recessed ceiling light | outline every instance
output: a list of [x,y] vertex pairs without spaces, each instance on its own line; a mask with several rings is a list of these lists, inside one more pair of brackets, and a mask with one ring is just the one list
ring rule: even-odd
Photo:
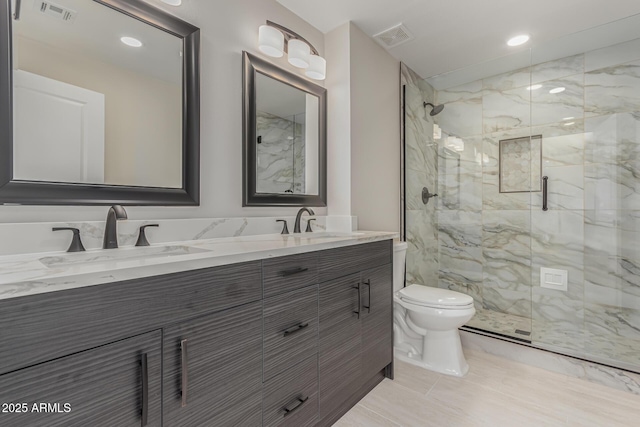
[[554,94],[560,93],[565,91],[566,90],[565,87],[557,87],[555,88],[550,90],[549,93]]
[[512,38],[507,41],[508,46],[512,46],[512,47],[521,45],[525,43],[530,39],[529,35],[519,35]]
[[527,87],[527,90],[532,91],[537,90],[543,87],[542,86],[541,84],[537,84],[535,85],[534,85]]
[[570,126],[575,124],[575,122],[567,122],[569,123],[565,123],[564,126]]
[[572,120],[576,117],[566,117],[562,119],[563,121]]
[[143,45],[141,41],[132,37],[125,36],[120,39],[122,43],[132,47],[140,47]]
[[163,2],[169,5],[174,6],[179,6],[182,4],[182,0],[160,0]]

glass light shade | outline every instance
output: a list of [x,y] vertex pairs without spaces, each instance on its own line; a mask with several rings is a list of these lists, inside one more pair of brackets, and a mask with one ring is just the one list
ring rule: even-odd
[[324,80],[326,76],[326,60],[318,55],[310,55],[309,60],[309,67],[306,69],[305,74],[308,77],[317,80]]
[[292,65],[299,68],[305,68],[309,67],[310,53],[310,48],[308,44],[300,40],[296,39],[291,39],[288,43],[288,62]]
[[276,57],[282,57],[284,53],[284,34],[276,28],[266,25],[259,26],[259,50],[269,56]]

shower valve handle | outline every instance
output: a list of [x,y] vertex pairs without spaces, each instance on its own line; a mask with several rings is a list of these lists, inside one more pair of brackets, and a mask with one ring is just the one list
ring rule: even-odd
[[428,204],[430,198],[439,196],[438,195],[438,194],[433,193],[435,194],[430,193],[427,187],[423,187],[422,192],[422,201],[425,205]]

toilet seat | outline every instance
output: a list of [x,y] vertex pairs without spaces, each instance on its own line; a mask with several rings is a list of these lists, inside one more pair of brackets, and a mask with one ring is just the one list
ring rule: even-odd
[[454,310],[464,310],[473,307],[473,298],[468,295],[446,289],[429,287],[416,284],[412,284],[404,288],[397,292],[397,296],[404,302],[411,305],[420,307],[441,309]]

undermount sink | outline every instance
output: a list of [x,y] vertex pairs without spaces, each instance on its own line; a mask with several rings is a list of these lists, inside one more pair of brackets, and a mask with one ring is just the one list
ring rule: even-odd
[[194,247],[178,245],[170,246],[157,246],[126,248],[103,250],[99,250],[77,253],[68,253],[64,255],[43,257],[38,260],[47,268],[70,267],[75,267],[112,262],[133,261],[138,261],[148,259],[154,259],[208,252],[208,250]]

